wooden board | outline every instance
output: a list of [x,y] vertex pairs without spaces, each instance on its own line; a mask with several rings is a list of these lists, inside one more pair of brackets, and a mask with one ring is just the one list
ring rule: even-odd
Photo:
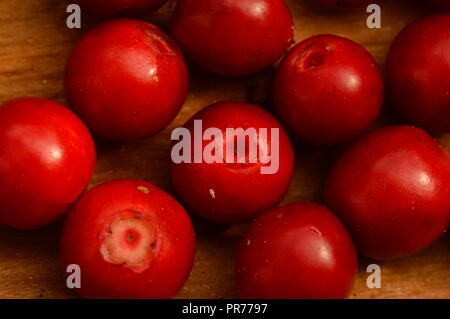
[[[15,97],[26,96],[42,96],[66,104],[62,83],[65,62],[74,43],[86,29],[94,25],[96,21],[88,21],[83,26],[83,30],[68,30],[65,25],[65,3],[61,0],[0,0],[0,103]],[[169,147],[170,132],[175,127],[183,124],[189,116],[210,103],[222,100],[234,100],[254,102],[265,105],[268,101],[272,70],[267,70],[249,78],[241,79],[230,79],[214,76],[190,66],[192,81],[190,95],[182,111],[167,130],[148,140],[122,145],[97,139],[98,153],[98,163],[90,187],[113,178],[136,178],[148,180],[173,193],[169,182],[166,157]],[[65,280],[58,266],[57,251],[61,221],[44,229],[30,232],[23,232],[0,228],[0,298],[58,298],[75,297],[74,292],[65,288]],[[365,25],[366,14],[362,12],[356,13],[339,13],[328,11],[306,0],[288,0],[289,5],[295,18],[297,41],[318,33],[333,33],[351,38],[366,47],[375,57],[379,63],[383,65],[389,45],[400,29],[417,17],[426,13],[426,8],[411,0],[391,0],[382,5],[382,28],[369,30]],[[373,261],[361,258],[359,275],[351,296],[355,298],[450,298],[450,236],[446,235],[426,250],[411,257],[391,262],[380,263],[382,271],[382,289],[367,289],[365,267]],[[195,220],[198,237],[198,251],[194,268],[189,280],[177,297],[183,298],[228,298],[237,297],[233,277],[233,253],[243,227],[220,228]],[[294,180],[284,203],[302,200],[321,200],[321,185],[338,150],[318,150],[299,145],[297,149],[297,167]],[[151,16],[149,20],[162,27],[166,27],[170,5]],[[390,123],[395,119],[386,110],[381,122]],[[440,137],[441,142],[450,150],[450,135]]]

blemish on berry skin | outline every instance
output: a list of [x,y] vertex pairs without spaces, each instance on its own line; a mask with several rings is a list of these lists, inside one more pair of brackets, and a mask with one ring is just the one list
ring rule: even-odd
[[322,237],[323,236],[321,231],[317,228],[312,226],[310,228],[309,226],[309,231],[320,237]]
[[149,194],[150,193],[150,189],[144,186],[138,186],[137,189],[145,194]]
[[213,189],[209,189],[209,192],[212,198],[215,199],[216,198],[215,191]]
[[148,38],[150,44],[155,48],[163,55],[172,56],[176,56],[176,50],[173,46],[173,44],[169,42],[166,38],[154,30],[152,29],[144,29],[144,32]]

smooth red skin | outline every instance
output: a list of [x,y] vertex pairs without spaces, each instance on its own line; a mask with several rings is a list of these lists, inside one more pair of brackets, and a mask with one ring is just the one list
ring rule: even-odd
[[261,299],[344,298],[348,296],[353,286],[357,270],[357,260],[355,250],[350,237],[343,225],[327,208],[314,203],[294,203],[274,210],[256,219],[245,233],[238,248],[236,264],[236,276],[240,296],[244,298]]
[[155,10],[159,8],[169,0],[166,0],[97,0],[78,0],[73,3],[79,4],[82,10],[87,10],[89,14],[98,17],[102,18],[106,18],[113,17],[121,15],[142,15],[142,13],[147,13]]
[[293,35],[294,31],[292,18],[288,8],[283,0],[178,0],[170,24],[170,30],[182,49],[193,61],[211,72],[227,76],[242,76],[251,74],[261,70],[275,63],[286,51],[293,41]]
[[404,29],[396,38],[390,50],[387,61],[387,86],[394,105],[405,117],[419,126],[433,131],[444,132],[450,132],[450,40],[450,14],[440,14],[427,16],[415,21]]
[[450,2],[447,0],[429,0],[428,2],[432,4],[435,8],[447,11],[450,11]]
[[[93,131],[110,140],[128,141],[152,136],[166,127],[178,113],[186,98],[188,90],[188,74],[184,60],[176,44],[161,31],[150,23],[128,19],[109,21],[86,33],[74,49],[68,61],[66,69],[66,92],[71,105]],[[150,70],[154,70],[154,74],[150,74]]]
[[[374,0],[318,0],[318,2],[329,7],[336,9],[348,9],[363,8],[370,4],[378,2]],[[312,0],[315,1],[317,0]]]
[[450,159],[445,150],[424,131],[412,126],[391,126],[373,131],[354,144],[338,161],[332,170],[326,185],[325,200],[328,207],[339,216],[349,229],[360,253],[373,259],[384,260],[398,258],[410,255],[428,246],[444,232],[448,225],[450,214]]
[[276,72],[273,95],[277,113],[282,121],[293,135],[313,145],[322,146],[334,145],[351,140],[368,129],[378,116],[383,102],[383,80],[376,62],[366,50],[354,42],[341,37],[330,35],[319,35],[308,39],[295,46],[282,61]]
[[59,217],[67,211],[69,207],[81,194],[89,183],[95,164],[96,155],[94,143],[88,130],[77,116],[60,104],[42,98],[21,98],[5,103],[0,109],[0,224],[19,229],[35,229],[45,226]]
[[[172,162],[170,167],[172,182],[179,196],[188,207],[203,218],[216,223],[229,225],[243,223],[276,206],[283,198],[287,191],[293,175],[294,161],[294,156],[291,144],[285,131],[274,117],[264,110],[254,105],[236,102],[221,102],[209,106],[192,117],[185,125],[193,135],[193,120],[203,120],[203,130],[212,127],[220,128],[223,132],[228,128],[244,128],[253,127],[257,129],[262,128],[279,128],[280,135],[279,146],[280,159],[278,172],[274,174],[260,174],[262,163],[251,164],[189,163],[176,164]],[[211,196],[210,189],[215,191],[215,199]]]
[[[183,286],[192,268],[195,252],[195,235],[190,219],[181,205],[169,195],[154,185],[143,181],[126,179],[107,182],[94,188],[84,195],[69,214],[62,233],[60,251],[60,257],[64,272],[69,264],[79,264],[81,271],[81,288],[76,290],[85,298],[169,298],[174,296]],[[158,252],[149,267],[143,273],[137,273],[122,265],[116,265],[105,261],[100,251],[101,242],[99,237],[104,229],[125,210],[131,210],[154,222],[159,234],[159,244]],[[137,188],[143,186],[148,188],[151,192],[147,194]]]

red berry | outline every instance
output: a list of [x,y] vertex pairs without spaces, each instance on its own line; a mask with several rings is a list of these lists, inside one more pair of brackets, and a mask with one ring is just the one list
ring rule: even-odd
[[436,131],[450,132],[450,27],[450,14],[441,14],[428,16],[415,21],[407,27],[399,34],[391,47],[387,62],[387,84],[393,103],[404,116],[416,124],[425,128]]
[[352,288],[357,270],[357,259],[351,239],[346,230],[338,219],[327,209],[317,204],[311,203],[295,203],[274,210],[256,219],[243,236],[237,253],[236,272],[238,287],[241,297],[248,298],[280,299],[289,298],[344,298],[348,296]]
[[81,271],[81,287],[79,291],[82,296],[89,298],[172,298],[183,286],[192,268],[195,251],[195,236],[189,217],[181,205],[169,195],[154,185],[138,180],[115,180],[96,187],[83,196],[69,215],[63,229],[60,251],[61,261],[65,271],[68,265],[75,264],[79,266]]
[[[371,0],[318,0],[320,3],[329,7],[336,9],[347,9],[364,8],[370,4],[375,3],[377,3],[377,1]],[[317,0],[312,0],[315,1]]]
[[73,2],[80,5],[83,10],[87,10],[89,14],[93,15],[97,17],[104,18],[112,17],[120,15],[141,15],[145,13],[153,11],[157,9],[169,0],[166,0],[96,0],[77,0]]
[[95,163],[95,146],[88,130],[80,120],[70,110],[59,104],[42,98],[22,98],[5,103],[0,109],[0,204],[2,208],[0,212],[0,224],[19,229],[33,229],[43,227],[59,217],[68,210],[70,204],[77,199],[89,183]]
[[293,41],[293,22],[288,8],[283,0],[178,0],[170,24],[171,32],[181,47],[193,61],[209,71],[223,75],[232,76],[238,76],[247,75],[258,71],[273,64],[282,56]]
[[450,214],[450,157],[424,130],[410,126],[391,126],[376,130],[362,138],[341,157],[333,169],[326,185],[325,198],[328,207],[339,216],[348,227],[360,253],[368,257],[380,260],[398,258],[412,254],[429,245],[444,232],[448,225]]
[[[207,107],[191,118],[185,126],[191,133],[192,138],[191,142],[194,146],[194,121],[202,121],[203,132],[210,128],[218,128],[223,134],[224,138],[214,138],[214,143],[224,142],[224,149],[231,148],[231,139],[235,140],[234,135],[225,133],[227,129],[253,129],[258,133],[251,139],[260,150],[267,150],[273,157],[269,164],[263,162],[261,156],[256,157],[251,155],[249,147],[243,152],[228,151],[234,157],[234,163],[226,163],[226,149],[220,157],[222,162],[207,163],[204,159],[201,163],[171,163],[171,173],[172,181],[177,192],[186,205],[199,215],[211,221],[221,224],[235,224],[245,222],[274,207],[282,200],[289,186],[293,173],[294,159],[292,147],[286,133],[275,118],[264,110],[254,105],[235,102],[222,102]],[[198,154],[204,153],[211,141],[204,141],[200,146]],[[271,173],[264,172],[264,168],[274,167]],[[276,147],[279,151],[278,165],[276,165]],[[277,128],[279,133],[279,139],[272,134]],[[261,129],[265,129],[268,134],[264,134]],[[244,163],[237,163],[239,158]],[[245,137],[243,133],[237,136]]]
[[331,35],[319,35],[308,39],[300,43],[291,50],[277,69],[274,85],[274,99],[277,112],[289,131],[299,138],[313,145],[331,145],[340,143],[350,140],[366,130],[374,122],[380,111],[383,99],[383,81],[376,62],[366,50],[354,42],[347,39]]
[[109,139],[125,141],[148,137],[162,130],[174,119],[184,102],[188,92],[188,75],[184,60],[175,43],[156,27],[147,22],[123,19],[107,22],[88,32],[75,47],[67,64],[66,91],[72,106],[95,132]]

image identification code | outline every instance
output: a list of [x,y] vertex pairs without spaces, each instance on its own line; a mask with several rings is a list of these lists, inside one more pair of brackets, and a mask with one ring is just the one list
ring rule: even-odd
[[183,314],[206,314],[212,317],[217,313],[236,314],[264,314],[267,309],[267,304],[241,303],[227,303],[225,307],[221,306],[213,305],[195,305],[189,302],[189,305],[183,306],[182,311]]

